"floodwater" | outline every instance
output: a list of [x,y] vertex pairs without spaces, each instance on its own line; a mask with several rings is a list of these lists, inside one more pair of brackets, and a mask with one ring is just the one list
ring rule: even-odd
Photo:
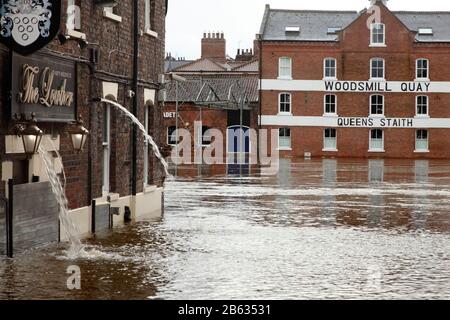
[[[87,241],[90,249],[97,253],[71,262],[64,257],[65,245],[53,245],[20,255],[12,260],[0,259],[0,299],[307,299],[450,299],[450,162],[437,161],[359,160],[331,160],[282,161],[278,176],[261,177],[254,168],[241,170],[235,167],[180,167],[176,180],[168,182],[165,194],[166,205],[164,218],[159,221],[148,221],[120,228]],[[71,266],[79,266],[81,273],[81,290],[67,290],[67,268]]]

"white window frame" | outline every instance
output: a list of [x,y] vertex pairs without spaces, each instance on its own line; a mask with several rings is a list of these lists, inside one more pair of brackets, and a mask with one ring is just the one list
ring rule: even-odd
[[[293,113],[292,112],[292,94],[287,92],[283,92],[279,94],[278,99],[278,114],[281,115],[290,115],[290,117]],[[281,96],[283,95],[288,95],[290,98],[289,108],[289,112],[283,111],[281,111]]]
[[[385,96],[381,94],[371,94],[369,98],[369,117],[377,118],[384,118],[385,116]],[[376,96],[381,96],[382,98],[382,114],[373,114],[372,111],[372,98]]]
[[[369,152],[385,152],[385,134],[384,130],[378,128],[374,128],[374,129],[369,130]],[[372,145],[372,132],[375,130],[380,130],[382,133],[382,148],[373,148]],[[377,140],[379,140],[378,138]]]
[[[86,40],[86,34],[82,32],[82,27],[81,10],[80,6],[76,3],[76,0],[68,0],[67,3],[67,10],[66,14],[67,16],[66,31],[66,35],[70,36],[72,38]],[[73,14],[75,21],[74,20],[74,25],[72,28],[71,26],[68,22],[69,17],[72,16]]]
[[152,16],[152,9],[151,4],[152,6],[152,0],[145,0],[145,33],[156,38],[158,37],[158,33],[156,32],[153,24],[154,22],[152,19],[151,14]]
[[[288,127],[278,128],[278,150],[281,151],[292,151],[292,129]],[[283,129],[288,129],[290,134],[289,137],[289,147],[285,146],[281,147],[280,145],[280,141],[281,131]]]
[[[328,57],[324,59],[323,64],[323,79],[326,80],[337,80],[337,60],[336,58]],[[334,69],[334,76],[327,76],[326,74],[328,69],[332,70]],[[327,61],[333,61],[334,63],[334,68],[329,68],[327,66]]]
[[103,118],[103,127],[106,132],[103,132],[102,143],[103,160],[102,183],[102,190],[103,196],[109,195],[111,190],[110,181],[110,176],[111,170],[110,172],[111,152],[111,106],[108,104],[104,104],[105,111]]
[[[326,95],[325,93],[323,100],[324,100],[323,105],[324,103],[324,112],[323,116],[332,117],[337,117],[338,113],[337,114],[338,102],[338,98],[336,94],[331,93],[327,93]],[[333,113],[328,113],[326,109],[327,105],[327,96],[334,96],[335,98],[335,112]]]
[[107,18],[116,22],[121,23],[122,21],[122,17],[114,13],[114,8],[115,8],[121,4],[117,4],[117,6],[115,7],[104,7],[103,10],[103,17]]
[[[337,129],[335,128],[325,128],[323,131],[323,150],[321,151],[328,152],[336,152],[338,151],[337,146]],[[326,131],[329,130],[334,130],[335,134],[335,138],[327,138],[326,135]],[[327,147],[327,142],[326,144],[327,139],[333,139],[334,141],[334,147]]]
[[[430,81],[430,63],[429,59],[423,58],[418,58],[420,59],[416,59],[416,72],[415,70],[416,75],[415,80],[418,81]],[[419,77],[419,61],[426,61],[427,63],[427,67],[426,69],[427,73],[427,77]],[[423,69],[422,67],[421,69]]]
[[[370,26],[370,47],[386,47],[386,25],[382,23],[372,23]],[[382,43],[374,42],[374,27],[376,26],[379,25],[383,26],[383,41]]]
[[[429,111],[430,105],[430,101],[429,96],[425,95],[418,95],[417,97],[416,95],[415,114],[416,114],[415,117],[418,118],[430,118],[429,114],[430,110]],[[427,111],[426,114],[419,114],[419,98],[422,98],[420,97],[425,97],[426,99],[426,107]]]
[[[385,81],[386,75],[386,66],[385,59],[383,58],[376,57],[370,59],[370,80],[373,81]],[[383,63],[383,77],[372,77],[374,76],[372,72],[373,70],[373,65],[372,65],[375,60],[382,61]]]
[[[288,57],[280,57],[278,60],[278,79],[285,80],[292,80],[292,58]],[[284,75],[283,76],[282,71],[283,67],[285,69],[289,68],[289,75]],[[282,61],[284,60],[289,62],[289,67],[286,67],[282,66]]]
[[[415,153],[428,153],[429,151],[429,130],[423,129],[417,129],[415,132]],[[418,133],[421,131],[425,131],[427,134],[427,139],[419,139],[418,137]],[[419,144],[418,146],[420,140],[422,141],[426,141],[426,148],[419,148]]]

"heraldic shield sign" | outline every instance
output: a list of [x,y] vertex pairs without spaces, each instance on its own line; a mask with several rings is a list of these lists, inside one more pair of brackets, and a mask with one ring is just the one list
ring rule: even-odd
[[61,0],[0,0],[0,41],[8,47],[19,54],[26,55],[30,54],[40,49],[46,45],[57,35],[60,26],[61,12]]

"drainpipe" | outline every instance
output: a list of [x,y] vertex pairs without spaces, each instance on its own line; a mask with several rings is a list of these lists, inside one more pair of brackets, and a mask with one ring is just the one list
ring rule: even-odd
[[[134,93],[132,111],[133,115],[137,116],[138,110],[138,66],[139,42],[138,44],[139,36],[139,15],[138,0],[133,0],[134,8],[134,38],[133,61],[133,89]],[[134,197],[137,193],[137,128],[135,124],[133,124],[132,131],[132,194]]]

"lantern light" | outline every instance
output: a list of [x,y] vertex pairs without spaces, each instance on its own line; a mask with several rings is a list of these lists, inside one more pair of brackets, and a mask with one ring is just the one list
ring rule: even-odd
[[35,114],[33,112],[31,120],[27,123],[26,128],[20,131],[20,135],[22,136],[22,140],[24,149],[26,155],[30,158],[38,152],[44,133],[37,125],[37,122]]
[[74,124],[74,126],[68,129],[68,133],[70,134],[74,150],[77,152],[82,152],[86,143],[89,132],[83,125],[82,117],[80,116],[78,121]]

